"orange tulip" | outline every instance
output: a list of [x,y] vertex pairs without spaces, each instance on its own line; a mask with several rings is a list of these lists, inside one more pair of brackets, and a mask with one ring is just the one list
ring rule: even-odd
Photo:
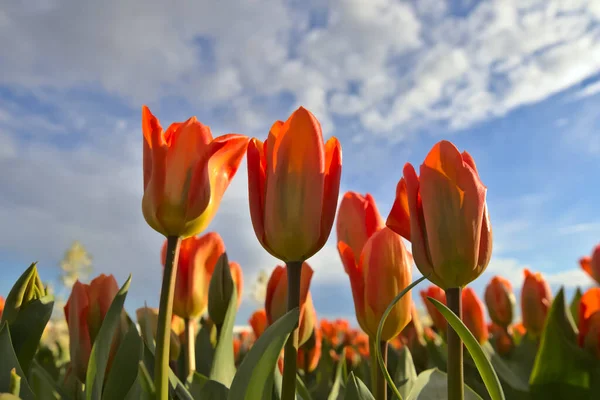
[[172,123],[165,133],[158,120],[145,105],[142,109],[142,127],[144,139],[143,155],[144,191],[142,206],[144,218],[152,228],[166,236],[178,236],[183,238],[195,235],[204,230],[213,219],[225,191],[236,172],[247,148],[248,138],[242,135],[228,134],[213,139],[210,129],[193,117],[182,123]]
[[236,287],[237,297],[237,301],[238,309],[242,301],[243,287],[243,273],[240,264],[232,261],[229,264],[232,277]]
[[261,309],[254,312],[251,316],[249,320],[249,324],[250,324],[253,330],[256,340],[263,334],[266,329],[268,323],[267,321],[267,317],[265,309]]
[[[371,337],[375,337],[380,320],[387,307],[398,293],[411,283],[412,265],[412,259],[400,236],[387,228],[383,228],[370,237],[362,250],[361,256],[357,263],[352,251],[348,245],[343,242],[338,243],[338,248],[349,276],[353,295],[357,319],[362,329]],[[410,291],[396,304],[386,321],[382,333],[382,340],[387,341],[398,335],[411,319],[411,296]]]
[[600,285],[600,244],[594,248],[591,257],[584,257],[580,259],[580,264],[582,269],[593,279]]
[[498,325],[494,323],[488,325],[488,330],[492,336],[494,340],[496,352],[501,355],[506,355],[511,351],[514,346],[514,344],[510,334],[512,330],[510,327],[506,328]]
[[[270,325],[287,312],[287,297],[288,287],[287,268],[281,266],[277,266],[272,273],[267,285],[265,303],[265,307],[268,324]],[[300,320],[298,332],[299,338],[299,346],[305,343],[311,336],[316,322],[313,302],[309,290],[310,283],[313,273],[312,269],[306,262],[302,264],[300,291]]]
[[[173,305],[173,313],[182,318],[196,318],[205,312],[208,304],[208,292],[210,280],[216,264],[219,259],[225,252],[225,246],[220,236],[214,232],[210,232],[200,237],[192,236],[182,241],[180,247]],[[165,240],[162,250],[161,258],[164,266],[167,244]]]
[[463,289],[462,294],[462,319],[464,323],[481,345],[488,340],[488,330],[485,321],[485,315],[484,306],[481,300],[477,296],[475,292],[472,288],[468,287]]
[[257,139],[252,139],[248,147],[248,180],[251,217],[256,236],[264,248],[275,257],[286,262],[298,262],[306,260],[320,250],[328,239],[334,220],[338,197],[341,172],[341,146],[334,136],[324,144],[319,121],[307,110],[301,107],[288,118],[287,122],[278,121],[274,123],[264,144]]
[[[159,310],[156,308],[143,307],[136,310],[136,317],[141,330],[142,337],[149,343],[155,340],[157,332],[158,322],[158,314]],[[179,336],[184,330],[184,321],[180,318],[174,315],[173,315],[171,328],[170,351],[169,349],[170,360],[174,361],[179,358],[181,347],[181,342]]]
[[[351,251],[354,257],[355,261],[351,266],[345,268],[347,269],[358,262],[363,248],[369,238],[377,231],[386,226],[378,211],[373,197],[369,194],[363,196],[355,192],[347,192],[343,197],[339,207],[336,225],[337,237],[337,242],[346,244],[348,248],[346,251]],[[344,261],[343,255],[341,260]]]
[[233,338],[234,360],[237,360],[239,356],[242,344],[241,340],[239,337],[235,337]]
[[437,331],[445,334],[447,330],[447,322],[445,318],[429,300],[426,299],[429,297],[433,298],[446,305],[446,295],[443,289],[439,287],[434,285],[430,285],[425,291],[421,291],[420,293],[423,303],[424,303],[432,321],[433,326],[437,329]]
[[322,336],[319,328],[315,326],[314,331],[307,342],[298,349],[297,358],[297,368],[305,371],[305,372],[313,372],[317,367],[321,356],[322,346]]
[[2,317],[2,313],[4,308],[5,301],[3,297],[1,295],[0,297],[0,318]]
[[523,324],[527,331],[536,337],[540,335],[543,329],[548,311],[552,301],[550,287],[540,273],[531,273],[527,268],[524,271],[525,278],[521,294],[521,303]]
[[527,331],[525,327],[522,322],[517,323],[511,326],[511,334],[516,345],[517,344],[518,344]]
[[579,311],[579,345],[592,353],[598,358],[600,359],[600,288],[596,287],[588,290],[582,297],[581,299]]
[[[92,347],[105,317],[112,302],[119,290],[116,280],[112,275],[106,275],[102,274],[91,281],[89,285],[76,281],[69,298],[65,306],[64,311],[69,333],[69,346],[71,370],[81,382],[85,382],[88,363]],[[114,337],[112,342],[107,370],[110,369],[111,363],[120,343],[122,334],[126,329],[126,319],[123,311],[121,323]]]
[[412,164],[406,164],[403,171],[404,176],[398,184],[395,202],[387,221],[387,226],[411,241],[413,254],[417,266],[423,275],[429,275],[429,280],[444,289],[464,286],[478,277],[488,265],[492,250],[492,232],[486,202],[486,188],[481,181],[473,158],[466,152],[462,153],[449,141],[441,141],[434,146],[421,166],[419,179]]
[[490,317],[494,323],[506,328],[512,323],[515,304],[516,300],[512,290],[512,284],[507,280],[499,276],[494,276],[486,288],[484,297]]

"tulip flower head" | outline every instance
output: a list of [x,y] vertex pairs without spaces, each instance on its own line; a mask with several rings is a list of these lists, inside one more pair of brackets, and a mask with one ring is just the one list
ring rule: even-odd
[[588,290],[581,298],[579,313],[579,345],[583,348],[591,352],[596,358],[600,359],[600,288],[596,287]]
[[596,281],[596,283],[600,284],[600,244],[594,248],[591,257],[584,257],[580,259],[580,263],[581,267],[590,277]]
[[195,235],[203,231],[213,219],[224,193],[237,170],[247,148],[248,138],[242,135],[228,134],[213,139],[210,129],[193,117],[182,123],[172,123],[165,133],[158,120],[145,105],[142,110],[144,190],[142,209],[144,217],[152,228],[166,236],[178,236],[184,238]]
[[[176,282],[176,288],[174,293],[173,310],[174,314],[182,318],[194,319],[205,313],[208,303],[208,294],[210,281],[217,262],[225,252],[225,247],[221,237],[216,233],[210,232],[200,237],[193,236],[183,240],[180,245]],[[161,259],[164,265],[167,247],[166,240],[163,246]]]
[[[69,346],[71,365],[71,369],[80,382],[85,382],[88,363],[92,347],[105,317],[114,298],[119,290],[116,280],[112,275],[106,275],[102,274],[87,284],[76,281],[73,286],[71,294],[64,308],[65,316],[69,332]],[[110,353],[108,369],[116,352],[126,325],[126,321],[124,311],[121,318],[121,325],[113,338]]]
[[485,320],[485,314],[483,302],[478,297],[473,289],[469,287],[462,289],[462,319],[464,323],[481,345],[488,340],[488,329]]
[[[265,308],[268,325],[272,324],[287,312],[287,301],[288,283],[287,268],[278,265],[273,271],[268,282],[266,291]],[[316,322],[316,314],[309,289],[313,273],[312,269],[306,262],[302,264],[300,291],[300,320],[298,332],[299,338],[299,346],[305,343],[311,336]]]
[[273,256],[285,262],[303,262],[321,249],[329,237],[336,211],[341,173],[341,146],[336,138],[332,137],[324,144],[320,125],[316,118],[307,110],[301,107],[288,118],[287,122],[279,121],[274,123],[265,142],[253,138],[248,147],[248,181],[251,218],[255,233],[260,243]]
[[511,283],[507,280],[499,276],[494,276],[486,288],[484,296],[490,317],[495,324],[505,328],[509,326],[512,322],[516,300],[513,292]]
[[268,326],[267,317],[265,309],[259,309],[252,314],[249,320],[249,323],[254,333],[256,339],[258,339],[264,332]]
[[481,181],[473,159],[467,151],[462,153],[449,141],[441,141],[434,146],[421,166],[419,178],[412,164],[406,164],[403,171],[403,177],[397,185],[396,198],[386,223],[389,228],[411,241],[413,255],[418,269],[432,282],[443,289],[459,287],[463,287],[478,277],[488,265],[492,250],[492,232],[486,202],[486,188]]
[[433,326],[435,327],[438,332],[445,334],[447,330],[447,322],[443,315],[439,312],[435,306],[426,298],[431,297],[446,305],[446,295],[443,289],[439,287],[434,285],[430,285],[425,291],[421,291],[420,293],[423,303],[424,303],[432,321]]
[[3,297],[1,295],[0,297],[0,317],[2,317],[3,309],[4,309],[5,301]]
[[503,355],[507,355],[511,351],[514,346],[513,338],[512,340],[511,336],[512,328],[510,327],[506,328],[498,325],[492,322],[492,323],[488,325],[488,330],[493,338],[494,346],[498,354]]
[[533,273],[526,269],[524,271],[525,278],[521,294],[521,303],[523,324],[527,331],[537,338],[543,330],[548,311],[552,301],[550,288],[547,282],[540,273]]
[[[345,242],[338,242],[338,248],[350,280],[357,319],[362,329],[371,337],[375,337],[379,323],[387,307],[392,301],[396,295],[411,283],[412,267],[412,259],[403,242],[401,237],[388,228],[384,227],[372,235],[365,244],[358,262],[357,263],[352,250]],[[396,304],[386,320],[382,333],[382,340],[388,341],[398,335],[411,319],[411,296],[410,291]]]
[[322,346],[322,335],[320,329],[315,325],[313,333],[309,338],[308,341],[301,346],[298,350],[297,357],[297,368],[309,373],[314,371],[317,367],[321,356]]
[[[146,341],[146,342],[151,343],[155,340],[157,332],[158,322],[158,309],[156,308],[143,307],[136,310],[136,316],[142,335]],[[169,359],[173,361],[177,360],[180,354],[181,346],[179,338],[178,325],[183,322],[179,317],[173,315],[171,331]]]

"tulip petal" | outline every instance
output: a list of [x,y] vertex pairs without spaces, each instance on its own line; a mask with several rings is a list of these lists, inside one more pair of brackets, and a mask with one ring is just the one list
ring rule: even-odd
[[236,287],[237,297],[238,309],[242,301],[243,287],[243,273],[240,264],[232,261],[229,264],[232,277]]
[[338,242],[338,250],[342,259],[345,270],[349,277],[350,281],[357,320],[362,329],[366,330],[367,326],[365,320],[365,284],[361,266],[357,261],[352,249],[345,242]]
[[64,309],[67,322],[69,329],[69,350],[71,357],[71,367],[80,381],[85,379],[89,357],[91,352],[92,342],[88,328],[88,312],[90,304],[86,287],[86,285],[76,281],[73,286],[71,294]]
[[263,247],[267,247],[264,238],[264,218],[266,174],[266,159],[264,153],[264,147],[262,142],[257,139],[252,139],[248,145],[247,154],[248,183],[250,211],[252,223],[256,236]]
[[406,182],[405,178],[401,178],[397,185],[396,192],[396,197],[389,215],[386,222],[386,225],[395,232],[410,241],[411,236],[410,235],[411,230],[410,221],[409,203]]
[[[285,307],[287,304],[287,296],[281,297],[283,295],[276,291],[281,286],[280,282],[284,277],[286,273],[285,267],[281,266],[277,266],[273,271],[267,284],[265,300],[265,307],[267,318],[268,324],[271,325],[275,321],[278,316],[273,314],[272,306],[277,304],[273,303],[278,303],[285,302]],[[285,277],[286,281],[287,286],[287,277]]]

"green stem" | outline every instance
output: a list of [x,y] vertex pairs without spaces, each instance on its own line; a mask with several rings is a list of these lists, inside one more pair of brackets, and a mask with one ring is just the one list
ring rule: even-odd
[[165,265],[160,298],[156,343],[154,381],[157,396],[157,400],[168,400],[169,392],[168,378],[169,366],[170,334],[171,329],[172,311],[177,269],[177,263],[179,255],[179,250],[181,242],[181,238],[176,236],[169,236],[167,239],[167,247]]
[[[298,337],[298,332],[299,320],[292,334],[289,336],[284,349],[284,363],[281,400],[294,400],[296,393],[296,371],[297,363]],[[288,262],[286,264],[288,283],[288,288],[287,311],[300,307],[300,290],[302,266],[303,262]]]
[[371,386],[373,397],[377,400],[387,400],[387,383],[382,370],[379,365],[377,359],[377,355],[376,348],[379,352],[384,363],[387,369],[388,342],[384,341],[377,343],[375,338],[370,339],[369,343],[370,345],[371,369]]
[[186,318],[184,319],[185,325],[185,338],[186,340],[184,349],[185,361],[185,375],[186,379],[196,370],[195,347],[195,334],[193,320]]
[[[448,323],[447,336],[448,359],[447,362],[448,396],[448,400],[464,400],[464,384],[463,361],[463,345],[461,340],[456,331]],[[462,289],[460,288],[450,288],[446,289],[446,298],[448,307],[458,318],[462,318],[461,295]]]

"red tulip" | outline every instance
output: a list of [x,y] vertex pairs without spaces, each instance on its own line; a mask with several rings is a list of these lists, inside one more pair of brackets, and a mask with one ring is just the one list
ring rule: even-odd
[[3,308],[4,310],[5,301],[3,297],[1,295],[0,297],[0,317],[2,316]]
[[[71,369],[80,382],[85,382],[88,363],[92,347],[105,317],[112,302],[119,290],[116,280],[112,275],[106,275],[102,274],[91,281],[89,285],[76,281],[73,286],[71,294],[64,308],[65,316],[69,332],[69,341],[70,363]],[[121,324],[112,341],[107,369],[111,366],[113,358],[117,350],[126,326],[125,315],[123,312]]]
[[258,339],[263,333],[268,325],[267,317],[265,309],[261,309],[254,312],[251,316],[249,320],[249,324],[250,324],[253,330],[256,339]]
[[486,288],[484,297],[490,317],[492,321],[502,327],[506,328],[512,323],[515,304],[516,300],[512,290],[512,286],[509,281],[499,276],[494,276]]
[[269,253],[284,262],[299,262],[307,259],[319,251],[328,239],[334,220],[338,197],[341,172],[341,146],[334,136],[324,144],[319,121],[307,110],[301,107],[288,118],[287,122],[278,121],[274,123],[264,144],[253,138],[248,147],[248,180],[250,208],[253,226],[258,240]]
[[298,349],[297,358],[297,368],[309,373],[314,371],[317,367],[321,356],[322,346],[322,337],[320,329],[315,325],[313,336],[312,334],[307,342]]
[[237,301],[238,309],[242,301],[243,287],[243,273],[240,264],[232,261],[229,264],[232,277],[236,287]]
[[488,340],[488,330],[485,321],[485,315],[484,306],[481,300],[477,296],[475,292],[472,288],[468,287],[463,289],[462,294],[462,319],[464,323],[481,345]]
[[420,294],[432,321],[433,325],[437,330],[437,331],[445,334],[447,330],[447,322],[443,315],[439,312],[435,306],[426,298],[430,297],[433,298],[446,305],[446,295],[443,289],[439,287],[434,285],[430,285],[425,291],[421,291]]
[[242,135],[228,134],[213,139],[209,128],[193,117],[182,123],[172,123],[165,133],[158,120],[145,105],[142,109],[142,127],[144,139],[143,152],[144,192],[142,204],[143,216],[152,228],[166,236],[188,237],[198,234],[208,226],[215,214],[225,191],[236,172],[247,147],[248,138]]
[[466,152],[462,153],[449,141],[441,141],[434,146],[421,166],[419,178],[411,164],[406,164],[403,171],[404,176],[398,184],[396,199],[386,225],[412,242],[413,255],[418,269],[432,282],[444,289],[462,287],[477,278],[486,268],[490,260],[492,249],[492,234],[486,202],[486,188],[480,180],[473,158]]
[[600,285],[600,244],[594,248],[591,257],[584,257],[580,259],[580,264],[582,269],[593,279]]
[[600,359],[600,288],[591,288],[581,298],[579,313],[579,345],[589,351]]
[[539,336],[543,330],[547,314],[552,301],[550,287],[540,273],[532,273],[527,269],[524,270],[525,279],[521,294],[521,303],[523,324],[527,331],[535,336]]
[[503,355],[507,355],[511,351],[514,346],[514,344],[510,334],[513,328],[508,328],[502,327],[494,323],[488,325],[488,330],[492,336],[494,340],[496,350],[498,354]]

